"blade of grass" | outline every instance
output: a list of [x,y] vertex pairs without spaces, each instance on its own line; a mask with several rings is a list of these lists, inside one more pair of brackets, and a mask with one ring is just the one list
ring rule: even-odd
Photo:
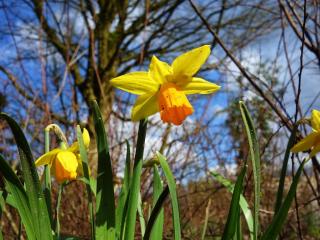
[[205,240],[205,237],[207,229],[208,222],[210,210],[211,203],[211,199],[209,198],[205,213],[205,217],[204,226],[203,228],[201,240]]
[[240,213],[240,209],[239,209],[237,218],[238,220],[236,224],[236,234],[235,232],[234,240],[241,240],[243,239],[242,235],[241,220]]
[[152,240],[155,238],[150,238],[150,235],[152,230],[159,215],[163,208],[163,205],[165,201],[169,194],[169,188],[170,187],[166,186],[160,195],[154,207],[151,212],[146,228],[145,234],[143,238],[143,240],[147,240],[152,239]]
[[77,139],[79,146],[80,153],[82,164],[83,169],[84,177],[86,180],[87,198],[88,196],[88,206],[90,214],[91,234],[91,239],[94,240],[95,238],[95,227],[94,212],[92,195],[91,184],[91,178],[90,180],[88,161],[87,152],[84,145],[84,141],[82,136],[82,132],[80,127],[78,124],[77,129]]
[[[46,204],[49,216],[52,229],[53,231],[53,223],[52,210],[51,205],[52,207],[51,196],[51,178],[50,169],[49,165],[45,165],[44,170],[44,194],[46,202]],[[50,137],[49,130],[45,130],[44,132],[45,136],[45,153],[49,152],[50,148]]]
[[251,161],[253,170],[254,186],[254,215],[253,213],[254,225],[253,234],[255,240],[258,238],[259,230],[259,220],[260,198],[260,193],[261,179],[260,172],[261,174],[260,163],[260,156],[259,147],[253,122],[249,112],[247,108],[244,103],[240,100],[239,104],[242,117],[245,127],[248,139],[250,149]]
[[7,162],[3,157],[4,156],[0,155],[0,170],[5,180],[5,184],[8,191],[11,195],[14,202],[14,205],[17,209],[20,217],[23,223],[28,239],[33,240],[37,239],[36,236],[34,229],[34,224],[37,224],[33,221],[32,217],[30,207],[28,200],[27,195],[22,184],[17,176],[13,171]]
[[294,177],[288,193],[283,203],[276,214],[275,214],[271,223],[263,235],[261,239],[262,240],[275,240],[280,232],[285,222],[289,210],[292,202],[295,196],[296,191],[299,180],[300,177],[305,163],[307,161],[303,161],[301,165],[299,167]]
[[[158,168],[155,164],[153,167],[153,208],[154,208],[161,194],[163,189],[163,185],[159,174]],[[164,217],[164,213],[163,208],[162,208],[158,215],[154,225],[152,229],[151,235],[151,239],[157,239],[161,240],[162,239],[163,231]]]
[[177,196],[175,180],[165,157],[158,152],[157,151],[157,156],[167,181],[170,193],[172,210],[172,214],[174,231],[174,239],[176,240],[180,240],[181,238],[180,220],[179,211],[178,201]]
[[[244,215],[250,234],[250,239],[253,239],[253,217],[248,203],[244,197],[242,193],[240,196],[240,200],[239,201],[240,207]],[[223,177],[220,173],[216,172],[211,172],[212,176],[221,184],[225,187],[232,193],[233,193],[234,188],[234,184],[229,180]]]
[[116,231],[118,237],[119,235],[121,240],[122,239],[124,227],[125,227],[125,219],[127,207],[126,202],[128,196],[130,180],[131,178],[131,167],[130,150],[130,146],[128,141],[126,139],[126,144],[127,148],[125,164],[124,175],[123,184],[120,192],[119,197],[118,205],[116,209]]
[[137,209],[139,218],[140,226],[141,236],[144,236],[145,232],[145,228],[146,228],[145,224],[145,220],[143,215],[142,206],[141,194],[139,192],[138,202]]
[[287,146],[285,153],[284,160],[282,166],[279,182],[276,198],[275,209],[275,213],[277,213],[280,207],[281,207],[284,189],[286,173],[287,171],[287,167],[290,155],[290,150],[293,146],[294,145],[297,131],[297,126],[295,125],[291,133]]
[[64,186],[64,182],[63,184],[59,185],[58,190],[58,194],[56,204],[56,217],[54,223],[56,238],[58,240],[60,240],[61,236],[60,235],[60,212],[61,200]]
[[115,217],[115,204],[114,191],[113,178],[112,165],[110,157],[107,136],[105,129],[103,120],[98,105],[96,101],[91,101],[91,111],[93,112],[93,116],[95,128],[97,143],[98,158],[97,181],[96,204],[96,239],[111,239],[111,240],[115,238],[115,227],[116,222]]
[[143,156],[145,140],[147,128],[147,120],[141,120],[139,125],[138,136],[136,151],[133,170],[133,174],[131,183],[130,188],[128,204],[128,209],[126,217],[126,225],[124,239],[127,240],[133,240],[135,235],[135,229],[137,210],[139,194],[140,194],[140,183],[141,173],[143,161]]
[[236,231],[237,224],[240,206],[239,205],[240,196],[241,196],[243,189],[243,183],[246,172],[247,167],[248,166],[244,165],[239,176],[238,176],[234,189],[232,197],[230,206],[227,220],[222,237],[222,240],[227,240],[232,239]]
[[17,122],[6,114],[4,113],[0,113],[0,119],[5,120],[8,124],[12,132],[16,142],[18,149],[22,168],[23,176],[26,187],[26,191],[30,206],[31,214],[33,219],[36,224],[34,224],[34,230],[36,234],[39,239],[52,239],[51,224],[47,206],[46,205],[46,201],[43,194],[40,183],[38,173],[37,173],[30,147],[29,146],[23,132]]

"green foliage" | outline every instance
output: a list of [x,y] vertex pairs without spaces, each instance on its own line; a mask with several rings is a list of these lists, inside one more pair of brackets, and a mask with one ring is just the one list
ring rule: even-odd
[[92,189],[91,185],[92,187],[91,179],[89,174],[89,170],[87,153],[85,148],[81,129],[79,125],[77,127],[77,137],[79,145],[81,158],[84,176],[84,178],[86,181],[86,186],[87,190],[88,200],[89,205],[88,205],[90,213],[91,235],[91,239],[95,239],[95,229],[94,210],[93,206]]
[[[245,198],[244,198],[243,194],[240,195],[239,204],[246,221],[250,235],[250,239],[253,239],[253,218],[252,213],[249,207],[249,205]],[[225,187],[232,193],[233,193],[234,189],[234,184],[229,180],[225,178],[220,174],[217,172],[211,172],[212,176],[221,184]]]
[[111,239],[111,240],[115,238],[115,211],[114,192],[113,177],[111,161],[109,151],[108,143],[103,120],[97,103],[94,100],[91,105],[91,110],[92,108],[97,141],[98,161],[97,178],[96,201],[96,239]]
[[259,145],[257,140],[256,133],[252,119],[248,110],[243,102],[240,102],[239,105],[242,117],[245,127],[248,139],[250,150],[251,160],[253,172],[254,180],[254,220],[253,239],[257,239],[259,231],[259,219],[260,199],[260,188],[261,182],[260,171],[261,173],[260,166],[260,160]]
[[176,187],[175,180],[168,163],[166,158],[162,155],[159,153],[157,153],[158,158],[161,166],[164,172],[164,174],[168,182],[168,185],[171,199],[173,224],[174,226],[174,239],[181,239],[180,220],[178,203]]
[[[130,156],[130,146],[128,140],[123,181],[118,198],[115,197],[113,180],[112,163],[109,152],[108,139],[102,117],[97,103],[93,102],[91,106],[96,131],[98,159],[97,180],[90,175],[88,157],[80,127],[77,125],[77,143],[79,147],[84,176],[80,178],[86,186],[91,228],[91,239],[124,240],[133,240],[137,235],[135,231],[138,217],[140,224],[141,237],[145,240],[153,239],[157,240],[163,238],[165,217],[163,207],[168,197],[170,196],[174,240],[181,240],[180,215],[176,182],[167,160],[164,156],[159,153],[149,162],[143,166],[143,155],[147,128],[147,120],[140,121],[134,163],[132,167]],[[77,237],[60,235],[59,212],[63,188],[67,183],[60,184],[56,209],[56,221],[51,221],[51,182],[49,165],[44,170],[45,182],[42,189],[30,149],[25,137],[17,123],[6,114],[1,113],[0,117],[6,121],[11,129],[18,147],[22,169],[24,185],[5,159],[0,154],[0,171],[5,181],[5,191],[1,192],[0,207],[0,215],[7,204],[17,209],[27,236],[30,240],[71,239],[78,239]],[[288,212],[296,192],[300,176],[304,166],[305,160],[299,167],[293,179],[288,194],[284,197],[284,180],[291,148],[294,142],[295,134],[295,129],[289,140],[280,178],[278,189],[274,216],[266,231],[262,233],[259,228],[260,192],[260,160],[259,147],[254,124],[251,116],[245,104],[240,101],[240,111],[248,141],[250,156],[253,174],[254,196],[253,212],[251,212],[250,207],[243,193],[245,176],[247,172],[247,159],[243,163],[239,176],[234,184],[217,172],[211,173],[215,179],[232,193],[232,197],[227,218],[221,239],[230,240],[228,239],[239,240],[244,239],[242,220],[243,215],[250,234],[250,239],[272,240],[277,238],[286,220]],[[143,205],[141,201],[141,176],[143,167],[153,168],[153,184],[152,203],[149,217],[145,216]],[[209,216],[210,204],[208,204],[203,228],[202,239],[205,239],[206,232]],[[49,142],[47,138],[45,152],[49,151]],[[315,230],[311,229],[314,235],[318,234]],[[0,240],[4,238],[0,231]]]
[[4,164],[7,162],[2,158],[1,159],[2,166],[1,171],[3,175],[7,175],[6,171],[11,172],[5,178],[7,185],[14,194],[14,199],[19,212],[23,215],[29,215],[24,217],[24,225],[27,230],[28,228],[28,236],[32,239],[52,239],[51,227],[51,223],[44,196],[40,185],[39,178],[35,167],[31,150],[21,129],[17,123],[10,117],[4,113],[0,113],[0,118],[7,122],[14,136],[19,152],[25,186],[25,191],[18,178],[13,172],[9,166]]

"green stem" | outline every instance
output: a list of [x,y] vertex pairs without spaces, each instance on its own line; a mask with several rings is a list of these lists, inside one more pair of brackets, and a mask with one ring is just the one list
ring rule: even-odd
[[143,156],[145,140],[147,128],[147,119],[140,121],[139,127],[137,144],[135,157],[134,164],[132,182],[131,182],[129,199],[128,210],[126,218],[127,225],[125,231],[125,238],[123,239],[129,240],[133,240],[135,235],[135,228],[137,208],[140,190],[140,185],[141,173],[143,161]]
[[91,239],[94,240],[95,240],[95,229],[94,210],[93,206],[92,193],[90,179],[88,162],[88,158],[86,150],[84,144],[82,136],[82,132],[80,127],[78,124],[77,129],[77,137],[79,145],[80,153],[82,164],[83,169],[84,177],[86,180],[86,187],[88,199],[88,204],[90,217],[91,231]]
[[[51,180],[50,167],[49,165],[45,165],[44,170],[44,193],[46,201],[46,203],[49,215],[51,226],[52,228],[53,226],[52,214],[51,205]],[[45,153],[49,152],[50,148],[50,137],[49,130],[46,129],[45,132]]]
[[60,185],[59,186],[58,195],[57,199],[56,210],[56,216],[55,227],[55,231],[57,236],[57,240],[61,239],[60,238],[60,227],[59,216],[61,201],[62,194],[64,185],[62,184]]

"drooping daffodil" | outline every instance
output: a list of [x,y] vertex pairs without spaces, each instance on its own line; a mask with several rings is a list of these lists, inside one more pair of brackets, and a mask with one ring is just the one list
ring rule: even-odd
[[311,150],[309,157],[310,158],[314,157],[319,151],[320,153],[320,111],[318,110],[312,110],[310,122],[311,122],[312,132],[303,139],[300,141],[295,145],[293,147],[290,152],[296,153]]
[[[49,164],[51,171],[51,173],[55,178],[59,184],[60,184],[67,180],[75,180],[78,175],[83,175],[82,163],[79,152],[79,146],[78,142],[74,142],[70,147],[65,149],[57,148],[50,151],[39,157],[35,162],[36,167]],[[90,137],[88,131],[84,127],[82,134],[83,139],[85,147],[88,148],[90,143]]]
[[194,76],[205,62],[210,54],[210,45],[205,45],[198,48],[196,48],[177,57],[171,65],[161,61],[155,56],[152,57],[148,72],[134,72],[122,75],[111,80],[111,84],[115,87],[133,94],[139,95],[132,110],[131,119],[137,121],[145,118],[160,111],[160,116],[163,122],[172,123],[180,126],[187,116],[192,114],[194,110],[186,95],[193,94],[208,94],[213,93],[219,90],[220,86],[200,78]]

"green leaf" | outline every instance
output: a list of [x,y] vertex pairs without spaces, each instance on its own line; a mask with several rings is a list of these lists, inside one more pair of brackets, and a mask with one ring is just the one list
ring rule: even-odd
[[178,201],[177,196],[175,180],[165,157],[158,152],[157,155],[159,161],[162,168],[167,181],[170,193],[172,209],[172,213],[174,232],[174,239],[176,240],[180,240],[181,238],[180,220],[179,211]]
[[138,202],[137,209],[139,218],[140,226],[141,236],[144,236],[146,225],[145,227],[145,222],[142,209],[142,203],[141,196],[140,192],[138,198]]
[[261,174],[260,163],[260,156],[259,147],[253,122],[249,112],[247,108],[244,103],[240,101],[239,104],[242,117],[245,127],[246,130],[249,143],[251,159],[252,166],[253,170],[254,186],[254,227],[253,232],[254,238],[255,240],[258,238],[259,230],[259,220],[260,198],[260,193],[261,179],[260,172]]
[[236,226],[236,230],[235,235],[233,239],[236,240],[241,240],[243,239],[242,234],[241,221],[240,212],[240,208],[238,211]]
[[[153,208],[154,208],[161,194],[163,189],[163,185],[158,171],[158,168],[155,164],[153,167]],[[162,207],[161,210],[158,215],[152,229],[151,235],[151,239],[157,239],[161,240],[162,238],[163,232],[164,216],[164,212]]]
[[128,141],[126,141],[127,149],[126,159],[125,162],[124,177],[122,187],[120,192],[119,197],[118,205],[116,209],[116,231],[118,237],[119,235],[121,240],[122,239],[123,233],[125,226],[125,220],[127,208],[127,201],[131,176],[131,167],[130,150],[130,146]]
[[139,125],[138,136],[136,151],[133,170],[133,174],[131,182],[128,202],[128,210],[126,216],[126,225],[124,239],[127,240],[133,240],[135,235],[135,230],[137,210],[140,191],[140,185],[141,173],[143,161],[143,156],[145,140],[147,128],[147,120],[141,120]]
[[[240,207],[244,215],[250,234],[250,239],[253,239],[253,217],[248,203],[244,197],[242,193],[240,196],[240,200],[239,201]],[[223,177],[220,173],[216,172],[211,172],[212,176],[220,183],[225,187],[232,193],[233,193],[234,188],[234,184],[229,180]]]
[[243,183],[246,172],[247,167],[248,166],[244,165],[239,176],[238,176],[234,189],[232,197],[227,220],[224,230],[222,238],[222,240],[228,240],[232,239],[236,231],[240,206],[239,203],[240,197],[242,193],[243,189]]
[[[53,229],[53,219],[52,210],[51,205],[52,207],[51,194],[51,178],[50,167],[49,165],[45,165],[44,168],[44,174],[43,172],[44,178],[44,190],[43,190],[46,201],[46,204],[49,216],[52,229]],[[49,152],[50,150],[50,135],[49,130],[45,130],[44,132],[45,140],[45,153]]]
[[27,236],[29,240],[33,240],[37,239],[36,234],[34,230],[34,224],[38,224],[32,220],[34,220],[32,217],[28,200],[27,195],[22,184],[17,176],[13,171],[5,159],[0,154],[0,170],[5,180],[5,184],[7,189],[12,197],[12,201],[14,201],[14,205],[17,209],[20,216],[22,222],[25,228]]
[[289,210],[292,202],[294,198],[299,180],[300,177],[305,163],[307,161],[303,161],[301,165],[299,167],[294,177],[288,193],[283,203],[276,214],[275,214],[271,223],[263,235],[261,239],[262,240],[275,240],[280,232],[285,222]]
[[97,143],[98,158],[97,181],[96,204],[96,239],[115,239],[115,226],[116,222],[115,217],[115,204],[114,191],[113,178],[112,165],[110,157],[107,136],[105,129],[103,120],[98,105],[96,101],[91,101],[91,109],[93,114]]
[[88,199],[88,205],[90,214],[91,234],[91,239],[94,240],[95,238],[95,227],[94,212],[92,194],[91,185],[91,181],[89,173],[88,159],[86,150],[84,145],[84,141],[82,136],[82,132],[80,127],[78,124],[77,129],[77,139],[79,146],[80,153],[82,164],[84,177],[87,183],[86,184],[87,193]]
[[38,239],[52,239],[51,226],[50,218],[46,204],[46,201],[43,194],[39,179],[34,162],[31,150],[23,133],[21,129],[17,123],[10,117],[4,113],[0,113],[0,118],[6,121],[11,129],[17,145],[20,157],[24,181],[26,186],[26,191],[28,199],[30,205],[31,215],[34,222],[34,229]]
[[95,178],[90,176],[90,181],[89,181],[84,177],[77,178],[77,180],[81,181],[86,184],[89,184],[90,186],[91,191],[95,197],[96,195],[96,180]]
[[294,145],[297,131],[297,126],[295,125],[291,133],[287,146],[285,153],[284,160],[282,166],[279,182],[276,198],[275,209],[275,213],[277,213],[280,207],[281,207],[283,195],[284,190],[287,167],[290,155],[290,151],[293,146]]
[[[143,240],[149,240],[150,238],[151,231],[152,231],[156,221],[157,221],[159,215],[163,210],[163,206],[165,201],[169,194],[169,188],[170,187],[166,186],[160,195],[154,207],[153,208],[148,221],[146,228],[145,234],[143,238]],[[161,231],[161,238],[158,239],[162,239],[162,229]],[[151,238],[152,240],[158,238]]]

